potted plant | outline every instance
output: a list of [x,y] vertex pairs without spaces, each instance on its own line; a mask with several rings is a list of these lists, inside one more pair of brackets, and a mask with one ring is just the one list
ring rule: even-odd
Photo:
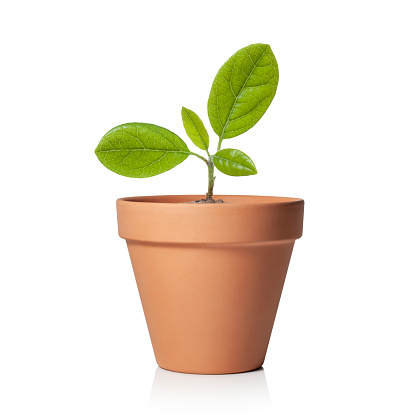
[[296,198],[258,196],[214,195],[215,168],[226,175],[243,176],[257,174],[257,169],[248,155],[234,148],[221,148],[225,142],[252,128],[264,114],[275,96],[279,75],[276,59],[269,45],[253,44],[237,51],[220,69],[214,79],[208,102],[208,115],[212,128],[219,137],[216,153],[209,152],[209,135],[201,119],[193,111],[182,107],[182,117],[185,131],[195,146],[206,152],[206,156],[192,152],[179,136],[163,127],[145,123],[127,123],[114,128],[104,135],[95,152],[101,163],[109,169],[123,176],[142,178],[153,176],[170,170],[190,156],[198,157],[208,167],[208,189],[205,195],[176,195],[131,197],[117,199],[118,234],[126,240],[157,363],[164,369],[185,373],[218,374],[245,372],[262,366],[265,356],[294,243],[302,235],[303,213],[303,200]]

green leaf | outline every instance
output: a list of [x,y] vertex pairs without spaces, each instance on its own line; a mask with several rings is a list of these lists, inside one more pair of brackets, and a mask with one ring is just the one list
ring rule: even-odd
[[240,135],[254,126],[264,114],[275,96],[279,78],[278,64],[270,46],[265,44],[253,44],[239,50],[220,68],[214,80],[208,102],[208,113],[211,126],[220,139],[228,139]]
[[97,147],[95,151],[98,158],[103,165],[112,171],[118,174],[129,177],[142,178],[154,176],[169,170],[181,163],[191,154],[185,142],[174,133],[164,128],[152,124],[142,123],[127,123],[114,128],[104,135]]
[[256,168],[252,160],[246,154],[239,150],[235,149],[222,149],[216,153],[213,157],[213,161],[218,170],[228,175],[233,176],[245,176],[257,174]]
[[183,123],[185,129],[187,134],[194,144],[199,148],[203,150],[208,150],[209,144],[209,138],[208,133],[202,121],[197,114],[190,110],[183,107],[181,112]]

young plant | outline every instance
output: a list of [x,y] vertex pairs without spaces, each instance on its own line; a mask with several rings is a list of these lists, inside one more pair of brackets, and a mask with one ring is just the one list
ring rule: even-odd
[[264,114],[275,96],[279,78],[278,64],[270,46],[265,44],[252,44],[238,51],[228,59],[218,72],[213,82],[208,101],[208,117],[213,130],[219,138],[216,154],[211,155],[209,151],[209,135],[202,121],[196,113],[184,107],[182,109],[182,118],[185,131],[195,146],[207,153],[206,158],[191,151],[181,138],[168,129],[148,123],[126,123],[112,129],[103,136],[95,151],[98,158],[103,165],[115,173],[128,177],[143,178],[154,176],[170,170],[181,163],[190,155],[197,157],[208,166],[208,189],[205,202],[213,202],[214,172],[214,166],[222,173],[233,176],[244,176],[256,174],[257,171],[252,159],[240,150],[230,148],[220,149],[224,140],[233,138],[245,132],[254,126]]

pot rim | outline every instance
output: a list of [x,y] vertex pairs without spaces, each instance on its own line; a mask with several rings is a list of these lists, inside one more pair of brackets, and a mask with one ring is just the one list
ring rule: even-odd
[[215,198],[220,198],[229,203],[221,204],[196,204],[188,203],[205,197],[205,195],[158,195],[149,196],[121,198],[117,200],[117,211],[119,235],[126,240],[142,241],[164,243],[240,243],[285,240],[294,240],[301,237],[302,233],[304,201],[298,198],[240,195],[215,195]]
[[227,203],[223,204],[195,204],[189,203],[200,199],[204,199],[207,195],[197,194],[178,194],[176,195],[155,195],[141,196],[123,197],[118,199],[117,202],[123,204],[138,203],[146,205],[153,205],[162,206],[177,205],[189,207],[199,207],[203,206],[218,207],[227,207],[239,205],[259,205],[259,206],[267,204],[278,205],[289,205],[304,204],[304,200],[300,198],[275,196],[253,195],[237,195],[223,194],[219,195],[215,194],[212,198],[217,199],[222,199]]

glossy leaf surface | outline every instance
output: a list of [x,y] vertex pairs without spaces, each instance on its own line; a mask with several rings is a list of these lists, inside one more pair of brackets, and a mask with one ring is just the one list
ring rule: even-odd
[[220,68],[214,80],[208,102],[208,113],[211,126],[220,139],[228,139],[240,135],[254,126],[264,114],[275,96],[279,78],[279,73],[277,61],[269,45],[265,44],[253,44],[239,50]]
[[236,149],[222,149],[216,153],[213,157],[213,161],[216,168],[223,173],[232,176],[244,176],[253,175],[257,173],[256,167],[250,157],[241,151]]
[[184,161],[188,156],[191,153],[183,140],[174,133],[162,127],[151,124],[143,123],[128,123],[116,127],[105,134],[99,143],[95,151],[98,158],[105,167],[118,174],[129,177],[142,178],[154,176],[167,171]]
[[187,134],[194,144],[199,148],[203,150],[208,150],[209,144],[209,138],[208,133],[202,121],[198,115],[194,112],[182,106],[182,118],[184,127]]

